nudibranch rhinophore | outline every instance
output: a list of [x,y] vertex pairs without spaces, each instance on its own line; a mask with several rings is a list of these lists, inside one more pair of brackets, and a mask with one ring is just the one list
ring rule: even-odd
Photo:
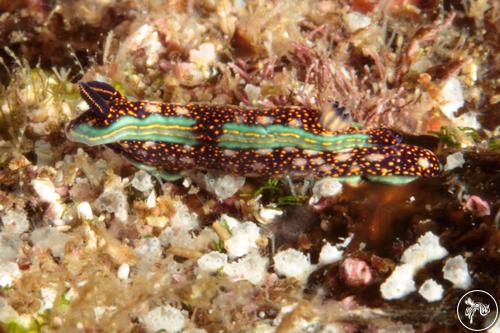
[[319,177],[331,176],[347,180],[358,180],[362,177],[373,180],[391,183],[405,183],[419,177],[432,177],[440,174],[440,164],[434,153],[421,147],[401,143],[402,135],[388,128],[362,128],[353,126],[339,131],[328,131],[319,124],[320,111],[310,108],[290,106],[260,109],[226,105],[182,104],[129,100],[108,84],[96,81],[79,84],[81,95],[89,106],[89,110],[70,122],[65,130],[70,140],[92,146],[105,145],[125,157],[138,166],[165,176],[191,170],[218,170],[226,173],[245,176],[283,176],[301,177],[312,175]]

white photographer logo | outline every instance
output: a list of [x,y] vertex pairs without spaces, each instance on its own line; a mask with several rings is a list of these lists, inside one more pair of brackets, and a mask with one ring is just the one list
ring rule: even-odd
[[474,331],[484,331],[492,327],[498,318],[498,306],[497,302],[493,296],[484,290],[471,290],[462,296],[457,305],[457,317],[462,325],[469,330]]
[[469,297],[466,298],[465,302],[468,306],[466,309],[465,314],[467,318],[469,318],[471,325],[473,322],[473,318],[477,310],[481,311],[480,312],[480,315],[484,317],[485,316],[490,313],[489,304],[487,305],[479,302],[475,302]]

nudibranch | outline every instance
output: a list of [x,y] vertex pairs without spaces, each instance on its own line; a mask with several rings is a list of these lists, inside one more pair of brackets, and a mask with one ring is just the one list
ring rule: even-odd
[[90,146],[105,145],[125,157],[137,166],[166,177],[190,170],[218,170],[226,173],[245,176],[286,176],[299,177],[313,175],[319,177],[332,176],[347,180],[358,180],[362,178],[392,183],[404,183],[419,177],[433,177],[440,173],[440,164],[434,153],[421,147],[401,143],[402,135],[388,128],[363,128],[354,126],[338,131],[325,130],[319,123],[320,111],[308,108],[291,106],[261,109],[224,105],[162,103],[150,101],[133,101],[125,97],[110,85],[96,80],[79,84],[81,95],[90,108],[67,125],[66,132],[69,139]]

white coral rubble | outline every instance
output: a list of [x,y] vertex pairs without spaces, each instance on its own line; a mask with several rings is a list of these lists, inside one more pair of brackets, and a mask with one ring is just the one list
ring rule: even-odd
[[3,225],[3,231],[13,234],[20,234],[27,231],[29,228],[29,223],[26,212],[20,209],[9,209],[4,211],[0,217],[0,219]]
[[261,256],[255,251],[241,258],[236,261],[226,264],[224,268],[224,272],[233,280],[246,280],[255,285],[259,285],[263,282],[267,272],[268,259]]
[[383,298],[389,300],[401,298],[417,290],[413,278],[416,272],[430,262],[441,259],[448,255],[448,251],[439,244],[439,237],[429,231],[418,239],[417,244],[412,245],[404,251],[401,259],[402,265],[397,266],[385,282],[381,284],[380,289]]
[[22,274],[18,266],[15,262],[7,262],[5,263],[0,263],[0,288],[2,288],[11,287],[13,284],[15,279],[20,278]]
[[316,182],[313,187],[313,195],[310,200],[309,204],[313,205],[319,202],[322,197],[333,197],[341,193],[343,186],[341,182],[337,178],[331,177],[326,177]]
[[231,233],[231,237],[225,241],[224,246],[230,258],[236,258],[241,257],[247,254],[251,249],[255,249],[258,247],[256,243],[260,236],[260,229],[255,223],[251,222],[243,222],[234,227],[230,229]]
[[216,251],[212,251],[207,253],[200,257],[197,261],[198,267],[203,271],[211,273],[214,273],[224,268],[227,263],[228,258],[226,254]]
[[432,279],[427,279],[421,286],[419,289],[419,294],[429,302],[434,302],[442,299],[444,291],[443,287],[434,280]]
[[295,278],[299,280],[303,281],[307,278],[313,267],[308,256],[301,252],[295,249],[287,249],[287,250],[278,252],[273,258],[274,262],[274,270],[280,275],[290,278]]
[[447,260],[443,268],[443,277],[453,283],[453,287],[461,289],[465,289],[469,288],[472,282],[471,278],[466,261],[460,254]]

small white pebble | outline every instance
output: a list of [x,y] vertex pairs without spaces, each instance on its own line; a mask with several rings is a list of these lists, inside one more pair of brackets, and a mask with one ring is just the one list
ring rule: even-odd
[[146,201],[146,204],[147,208],[152,209],[152,208],[156,207],[156,194],[154,190],[152,190],[148,197]]
[[223,200],[227,199],[231,197],[235,194],[242,188],[245,183],[246,178],[241,176],[231,175],[222,175],[216,174],[212,172],[207,172],[204,176],[202,181],[205,185],[205,189],[210,192],[215,194],[219,200]]
[[219,220],[224,224],[228,226],[229,230],[231,230],[240,224],[241,222],[239,221],[235,218],[225,214],[222,214]]
[[449,252],[439,244],[439,237],[429,231],[418,238],[417,243],[407,248],[404,252],[401,258],[402,265],[396,267],[389,277],[380,287],[383,298],[388,300],[401,298],[416,290],[415,283],[413,279],[414,275],[418,269],[424,267],[427,263],[444,258]]
[[224,273],[228,276],[235,281],[240,280],[246,280],[255,285],[261,284],[264,280],[267,273],[267,269],[268,259],[260,256],[256,251],[238,260],[237,262],[227,263],[224,267]]
[[12,208],[2,212],[0,219],[3,225],[3,231],[13,234],[21,234],[29,229],[29,223],[26,212],[20,209],[12,209]]
[[312,191],[313,195],[310,200],[308,204],[312,205],[316,204],[323,197],[333,197],[341,193],[343,184],[333,177],[326,177],[316,182],[313,187]]
[[153,183],[150,174],[143,170],[140,170],[135,173],[133,178],[131,182],[131,185],[136,189],[141,192],[146,192],[150,191],[153,187]]
[[465,161],[462,152],[457,152],[447,156],[446,163],[443,170],[447,171],[462,167],[464,165]]
[[198,215],[190,210],[183,202],[179,201],[175,201],[174,204],[175,213],[171,220],[171,226],[178,229],[183,230],[191,230],[199,227],[199,222]]
[[274,221],[276,217],[283,215],[283,211],[280,209],[275,208],[261,207],[258,212],[259,222],[263,223],[264,224],[270,223]]
[[188,188],[192,185],[193,182],[192,181],[189,177],[186,177],[184,178],[182,183],[183,187]]
[[66,221],[62,219],[64,211],[68,210],[67,209],[66,205],[58,202],[56,202],[49,204],[49,205],[45,211],[45,216],[50,222],[56,226],[64,226],[66,223]]
[[86,202],[81,202],[77,207],[78,214],[80,218],[80,219],[87,220],[92,220],[93,218],[93,212],[91,207],[89,203],[85,201]]
[[96,306],[94,309],[94,314],[95,318],[97,321],[101,320],[102,316],[107,312],[112,312],[116,311],[117,307],[115,306]]
[[223,253],[215,251],[212,251],[200,257],[197,261],[198,267],[203,271],[212,273],[216,272],[225,266],[227,262],[227,255]]
[[466,289],[470,287],[471,283],[471,278],[465,259],[460,255],[447,259],[443,269],[443,277],[453,283],[453,287],[461,289]]
[[121,280],[123,281],[128,279],[130,271],[130,266],[127,264],[121,264],[118,269],[117,273],[117,277]]
[[253,248],[257,248],[256,242],[260,237],[260,229],[255,223],[251,222],[245,222],[239,224],[235,227],[231,229],[231,237],[224,242],[224,246],[230,258],[235,258],[240,257],[245,255]]
[[215,62],[216,58],[215,46],[211,43],[203,43],[196,49],[190,50],[189,55],[189,61],[201,67],[205,67]]
[[455,76],[447,81],[441,91],[441,99],[445,102],[440,105],[441,110],[449,119],[454,120],[455,118],[454,113],[460,108],[464,105],[464,99],[462,86],[460,82]]
[[389,300],[398,299],[403,297],[407,295],[416,290],[415,283],[413,279],[414,273],[415,271],[413,266],[408,264],[404,264],[396,267],[389,277],[381,284],[380,289],[383,298]]
[[179,310],[168,305],[164,306],[160,306],[156,307],[148,312],[142,319],[145,325],[147,333],[155,333],[159,331],[164,330],[169,333],[174,333],[179,332],[185,327],[186,319],[182,311]]
[[354,32],[358,30],[366,27],[370,25],[371,21],[370,17],[364,15],[358,12],[353,12],[345,15],[344,18],[347,28],[350,32]]
[[427,279],[421,286],[419,289],[419,294],[429,302],[434,302],[442,299],[444,290],[442,286],[432,279]]
[[53,183],[50,179],[35,179],[30,182],[35,191],[43,202],[50,203],[55,203],[60,199],[60,195],[56,192],[55,187]]
[[94,315],[97,321],[101,319],[103,314],[106,312],[106,308],[101,306],[96,306],[98,307],[94,307]]
[[90,107],[89,106],[86,102],[86,101],[83,100],[79,103],[78,103],[76,107],[78,110],[83,112],[89,110]]
[[401,259],[401,263],[412,265],[416,270],[424,267],[427,263],[444,258],[448,253],[446,249],[439,244],[439,237],[435,235],[430,231],[429,231],[418,238],[417,243],[407,248],[404,252]]
[[158,33],[152,25],[148,24],[143,24],[139,29],[132,33],[132,37],[128,46],[129,51],[135,51],[139,49],[144,49],[144,53],[146,56],[146,65],[150,67],[156,64],[159,60],[159,56],[165,49],[160,41]]
[[9,262],[5,263],[0,263],[0,286],[1,288],[10,287],[12,286],[14,279],[21,277],[22,273],[19,268],[17,264],[14,262]]
[[338,261],[342,259],[343,253],[344,251],[338,249],[337,246],[331,244],[327,242],[322,248],[319,257],[319,264],[324,265],[330,264]]
[[42,312],[45,310],[49,310],[53,308],[54,304],[54,302],[58,293],[56,289],[52,287],[46,287],[40,289],[41,299],[42,302],[40,312]]
[[291,278],[295,278],[301,280],[305,280],[309,274],[312,267],[309,257],[297,250],[293,249],[287,249],[287,250],[278,252],[273,258],[274,262],[274,270],[280,275]]
[[259,100],[261,93],[261,88],[257,86],[251,84],[247,84],[244,89],[250,103],[250,104],[255,105],[258,100]]

